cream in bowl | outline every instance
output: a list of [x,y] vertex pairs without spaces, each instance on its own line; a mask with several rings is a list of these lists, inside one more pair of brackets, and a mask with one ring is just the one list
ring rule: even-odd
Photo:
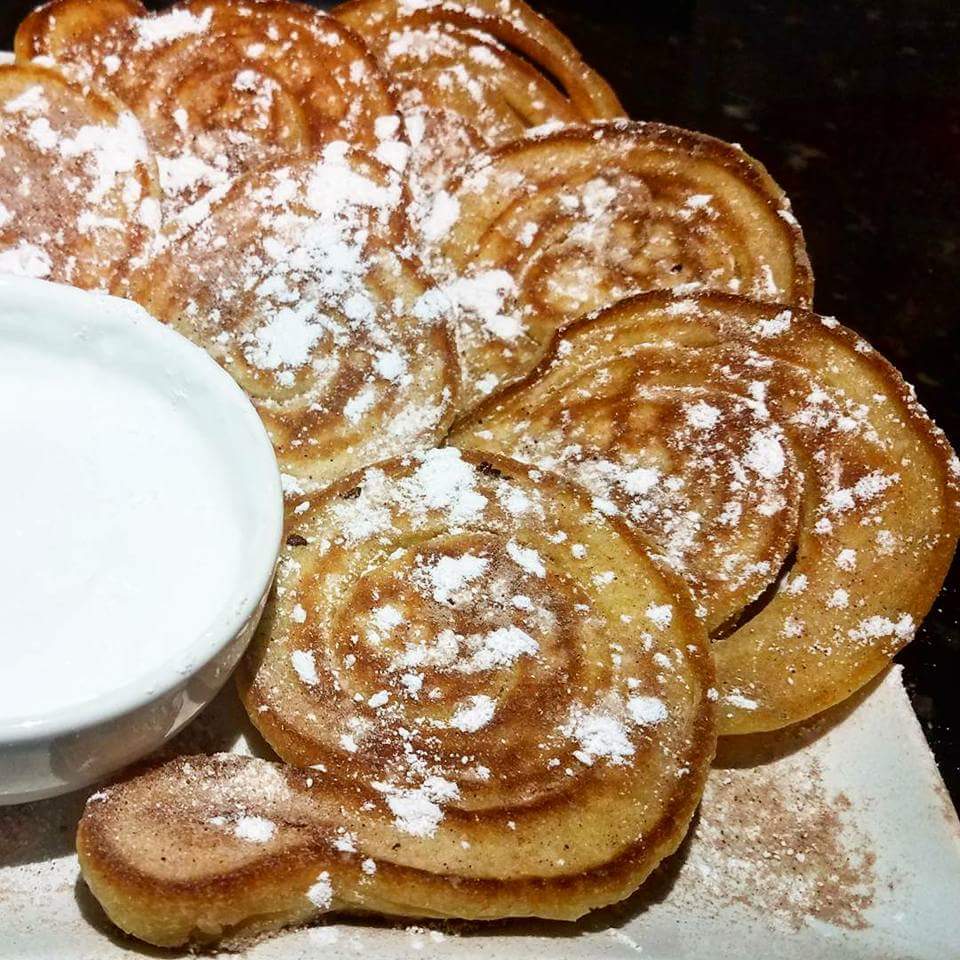
[[0,602],[0,803],[18,802],[65,791],[90,783],[153,749],[183,726],[223,685],[254,629],[272,578],[282,527],[282,501],[278,472],[269,439],[245,395],[205,353],[128,301],[34,280],[0,276]]

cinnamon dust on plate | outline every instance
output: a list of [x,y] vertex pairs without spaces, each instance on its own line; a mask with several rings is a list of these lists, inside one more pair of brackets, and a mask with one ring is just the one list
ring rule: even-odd
[[700,911],[717,913],[735,903],[798,930],[811,918],[853,931],[867,928],[866,910],[873,904],[876,883],[875,856],[865,836],[857,829],[851,803],[844,793],[828,794],[818,762],[787,772],[780,763],[745,769],[716,769],[709,779],[689,855],[671,894],[698,900]]

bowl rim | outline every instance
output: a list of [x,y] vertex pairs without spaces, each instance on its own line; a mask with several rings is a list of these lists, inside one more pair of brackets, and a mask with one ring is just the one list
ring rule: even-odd
[[0,275],[0,315],[23,313],[35,324],[67,316],[83,322],[87,329],[95,328],[130,337],[149,347],[166,370],[174,369],[202,381],[208,408],[236,423],[236,436],[243,438],[244,454],[230,459],[231,469],[251,472],[255,485],[263,485],[264,495],[243,518],[249,526],[235,584],[214,621],[193,640],[154,667],[118,687],[95,694],[90,698],[45,716],[14,716],[0,719],[0,749],[20,747],[82,732],[114,721],[165,698],[187,683],[230,645],[260,608],[272,583],[281,544],[284,508],[280,471],[268,433],[247,394],[212,357],[177,331],[155,319],[142,306],[130,300],[38,279]]

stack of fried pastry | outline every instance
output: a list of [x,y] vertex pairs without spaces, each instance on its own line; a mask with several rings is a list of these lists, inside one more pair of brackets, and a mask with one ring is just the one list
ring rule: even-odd
[[0,67],[0,147],[3,151],[0,269],[129,296],[210,352],[248,392],[274,441],[288,496],[287,534],[273,596],[237,679],[242,702],[279,761],[230,755],[179,758],[95,793],[79,826],[78,849],[85,880],[118,926],[153,944],[236,942],[333,911],[474,920],[526,916],[568,919],[629,896],[684,837],[700,795],[718,736],[776,729],[823,711],[861,687],[908,641],[938,594],[960,530],[957,459],[895,370],[855,334],[812,312],[813,281],[800,230],[781,189],[742,149],[691,131],[627,120],[615,95],[555,27],[520,0],[349,0],[328,14],[285,0],[189,0],[150,14],[135,0],[52,0],[20,25],[15,65]]

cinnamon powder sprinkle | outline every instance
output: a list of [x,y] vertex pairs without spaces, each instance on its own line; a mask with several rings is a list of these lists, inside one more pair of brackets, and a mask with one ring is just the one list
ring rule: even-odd
[[875,855],[854,825],[850,801],[842,792],[831,797],[825,788],[820,767],[816,762],[803,771],[785,772],[778,764],[746,769],[716,769],[707,784],[694,841],[673,893],[698,900],[704,909],[717,912],[736,903],[759,915],[777,919],[798,931],[810,917],[848,930],[862,930],[870,926],[865,913],[873,905],[876,880]]

